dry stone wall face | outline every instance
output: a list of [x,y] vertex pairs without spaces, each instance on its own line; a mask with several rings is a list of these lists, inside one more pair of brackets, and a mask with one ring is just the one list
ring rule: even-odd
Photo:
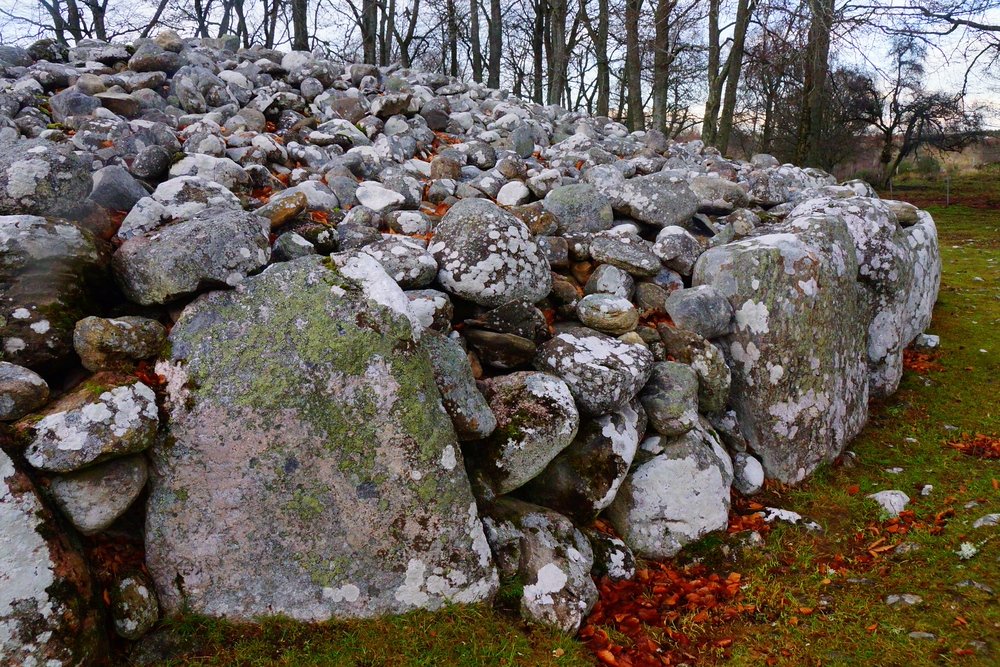
[[[756,155],[749,162],[726,158],[700,142],[673,143],[655,131],[633,133],[611,120],[536,104],[438,74],[329,61],[323,54],[237,48],[232,39],[187,39],[166,33],[128,45],[85,40],[70,50],[7,47],[0,58],[0,664],[85,664],[104,645],[99,616],[124,639],[139,642],[162,615],[186,610],[239,620],[277,613],[304,620],[363,617],[491,599],[503,577],[521,581],[523,616],[573,633],[597,599],[590,573],[632,577],[636,557],[665,558],[727,523],[731,487],[751,495],[769,478],[795,484],[840,454],[866,423],[868,399],[893,393],[901,378],[903,349],[929,326],[941,276],[936,229],[930,215],[902,202],[880,200],[870,186]],[[80,542],[110,531],[132,538],[137,565],[109,583],[111,603],[94,599]],[[592,528],[597,516],[606,517],[617,538]]]

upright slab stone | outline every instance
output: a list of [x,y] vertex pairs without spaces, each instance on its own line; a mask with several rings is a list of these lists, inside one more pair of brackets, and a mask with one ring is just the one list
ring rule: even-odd
[[167,613],[186,607],[198,613],[242,619],[278,614],[304,620],[373,616],[489,598],[497,587],[497,577],[450,420],[443,409],[427,353],[415,340],[418,331],[406,315],[407,297],[370,257],[328,259],[314,256],[274,265],[233,291],[208,293],[188,306],[170,334],[171,357],[156,366],[167,379],[169,436],[154,449],[146,536],[147,562]]
[[936,226],[931,215],[925,211],[917,211],[917,222],[904,230],[906,244],[909,252],[912,269],[911,282],[907,291],[902,337],[904,346],[909,344],[930,325],[934,306],[940,289],[941,271],[941,259]]
[[14,463],[0,450],[0,667],[84,665],[96,663],[101,657],[100,619],[91,598],[91,583],[85,561],[58,530],[52,515],[40,501],[32,484],[26,475],[15,470]]
[[895,392],[902,377],[902,350],[910,340],[904,340],[904,322],[908,316],[906,308],[913,282],[913,263],[903,230],[891,208],[879,199],[866,197],[833,198],[825,197],[803,201],[789,215],[825,214],[836,215],[843,219],[852,238],[859,267],[857,280],[867,293],[869,306],[867,343],[870,393],[874,396],[883,397]]
[[732,369],[731,403],[751,448],[760,455],[767,475],[786,483],[798,483],[823,462],[834,459],[865,424],[867,418],[868,380],[866,341],[868,302],[856,280],[858,265],[853,243],[843,219],[830,215],[811,215],[792,218],[766,228],[767,233],[711,249],[701,256],[694,270],[693,283],[715,285],[730,301],[736,314],[732,332],[718,340]]

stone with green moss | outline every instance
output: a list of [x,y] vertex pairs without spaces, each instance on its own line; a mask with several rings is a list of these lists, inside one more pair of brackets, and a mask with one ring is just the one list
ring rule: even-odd
[[170,334],[170,356],[156,366],[167,379],[168,439],[155,447],[146,536],[147,560],[166,611],[189,609],[197,613],[239,619],[278,614],[304,620],[373,616],[485,599],[496,591],[497,579],[451,423],[444,410],[426,351],[417,342],[422,329],[408,317],[406,296],[371,257],[346,255],[330,259],[313,256],[273,265],[234,291],[208,293],[188,306]]

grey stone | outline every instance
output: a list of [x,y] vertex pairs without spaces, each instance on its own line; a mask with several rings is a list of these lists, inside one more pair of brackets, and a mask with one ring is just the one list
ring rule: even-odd
[[136,569],[123,573],[116,578],[111,589],[111,613],[115,630],[119,636],[131,640],[138,640],[149,632],[159,619],[159,607],[153,583],[145,573]]
[[634,330],[638,322],[639,314],[636,308],[628,299],[608,294],[597,294],[586,295],[577,305],[577,316],[583,325],[611,335],[618,335]]
[[590,255],[595,261],[615,266],[635,276],[646,277],[655,275],[660,271],[661,267],[658,257],[651,251],[649,243],[635,235],[595,236],[590,245]]
[[698,258],[705,249],[700,242],[684,228],[677,226],[666,226],[659,232],[653,247],[653,252],[667,268],[672,269],[683,275],[690,275]]
[[633,398],[646,383],[652,368],[652,354],[643,346],[624,343],[594,330],[581,327],[559,333],[538,349],[534,363],[536,368],[559,376],[567,383],[581,410],[589,415],[603,415],[618,409]]
[[729,332],[733,318],[733,309],[726,297],[718,290],[710,286],[703,285],[674,291],[666,299],[665,308],[674,323],[679,327],[695,333],[707,339],[717,338]]
[[148,196],[148,192],[135,179],[127,170],[120,166],[112,165],[101,169],[93,173],[93,185],[90,194],[90,199],[105,208],[121,211],[129,211],[141,199]]
[[732,381],[730,369],[720,349],[697,334],[686,330],[659,324],[657,331],[666,353],[677,361],[687,364],[695,371],[698,381],[698,408],[701,413],[709,415],[722,412],[727,406]]
[[370,255],[380,263],[388,275],[405,289],[425,287],[433,281],[437,273],[437,264],[434,258],[420,241],[399,235],[389,235],[378,241],[364,247],[360,252]]
[[833,216],[795,217],[768,227],[768,233],[708,250],[699,259],[692,278],[695,285],[710,284],[727,297],[735,312],[735,323],[730,333],[718,339],[732,370],[731,402],[751,449],[760,456],[767,475],[788,484],[801,481],[822,462],[833,460],[866,423],[868,397],[865,300],[856,280],[857,264],[853,243],[843,221]]
[[4,360],[40,371],[67,364],[72,355],[73,323],[99,308],[98,295],[105,289],[109,249],[89,232],[64,220],[20,216],[0,216],[0,337]]
[[610,202],[592,184],[583,183],[557,187],[546,194],[542,202],[543,207],[557,219],[559,233],[597,232],[609,229],[614,223],[613,211]]
[[300,235],[294,232],[285,232],[276,239],[272,249],[272,261],[289,261],[317,253],[315,246]]
[[649,380],[638,396],[645,410],[651,426],[662,435],[670,437],[680,435],[688,431],[698,424],[698,379],[693,369],[685,364],[667,361],[654,364]]
[[555,510],[569,517],[581,525],[587,524],[611,504],[634,459],[645,424],[645,419],[639,407],[627,404],[619,410],[593,419],[584,419],[572,443],[555,456],[542,472],[518,491],[518,495],[532,502]]
[[7,454],[0,450],[0,552],[0,652],[4,665],[74,665],[96,663],[108,655],[100,632],[101,624],[93,596],[89,570],[85,560],[58,527],[55,519],[43,503],[30,479],[16,468]]
[[584,293],[589,294],[610,294],[625,299],[631,300],[636,289],[634,278],[627,272],[615,266],[608,264],[601,264],[593,272],[584,287]]
[[90,165],[82,158],[73,153],[70,146],[58,144],[43,140],[24,140],[5,146],[0,155],[0,215],[29,215],[75,217],[91,189]]
[[41,407],[49,399],[49,387],[45,380],[36,373],[27,368],[6,362],[0,360],[0,421],[11,421],[19,419],[25,415]]
[[732,476],[732,464],[713,431],[700,425],[679,438],[665,443],[655,455],[634,467],[623,483],[606,514],[624,541],[639,556],[659,559],[672,557],[683,547],[713,531],[722,530],[727,526]]
[[451,338],[434,331],[425,331],[421,338],[421,344],[428,352],[433,369],[435,381],[441,394],[443,404],[451,419],[459,440],[477,440],[487,437],[496,429],[497,421],[488,403],[476,385],[467,354],[458,342]]
[[428,249],[437,261],[439,269],[437,278],[446,291],[484,306],[497,306],[514,299],[526,299],[534,303],[547,295],[551,286],[551,276],[547,262],[524,223],[490,202],[478,199],[461,201],[452,207],[436,227],[433,241]]
[[141,455],[115,459],[71,474],[53,477],[49,487],[58,506],[77,530],[86,535],[98,533],[109,526],[130,507],[145,485],[148,473],[145,458]]
[[254,214],[227,208],[210,208],[201,211],[185,221],[176,223],[147,234],[129,238],[115,254],[112,265],[117,282],[129,299],[142,305],[163,304],[206,288],[236,286],[250,274],[266,265],[270,252],[267,220]]
[[108,319],[91,316],[78,321],[75,326],[73,338],[74,348],[81,360],[82,366],[91,371],[107,370],[126,367],[136,361],[157,356],[161,351],[166,340],[166,328],[157,321],[143,317],[129,316]]
[[496,419],[496,429],[488,439],[465,447],[470,465],[484,474],[497,494],[507,493],[523,485],[540,473],[556,455],[570,444],[577,433],[580,417],[569,389],[563,381],[549,374],[536,372],[518,372],[482,381],[480,387]]
[[498,565],[504,577],[517,577],[524,582],[520,611],[526,619],[550,626],[568,634],[576,633],[598,598],[598,591],[590,576],[594,558],[590,544],[585,536],[566,518],[552,511],[513,499],[503,498],[490,507],[484,522],[490,546],[497,555]]
[[98,374],[50,405],[35,419],[24,425],[29,434],[30,443],[25,451],[25,460],[34,467],[43,470],[63,473],[75,471],[107,460],[146,450],[151,445],[157,431],[159,419],[155,393],[148,386],[133,377],[110,374]]

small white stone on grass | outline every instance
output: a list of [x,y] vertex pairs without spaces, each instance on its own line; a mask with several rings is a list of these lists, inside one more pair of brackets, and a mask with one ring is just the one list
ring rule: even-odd
[[904,492],[897,490],[884,490],[867,496],[872,499],[891,517],[896,517],[901,512],[905,510],[906,505],[910,502],[910,498]]

